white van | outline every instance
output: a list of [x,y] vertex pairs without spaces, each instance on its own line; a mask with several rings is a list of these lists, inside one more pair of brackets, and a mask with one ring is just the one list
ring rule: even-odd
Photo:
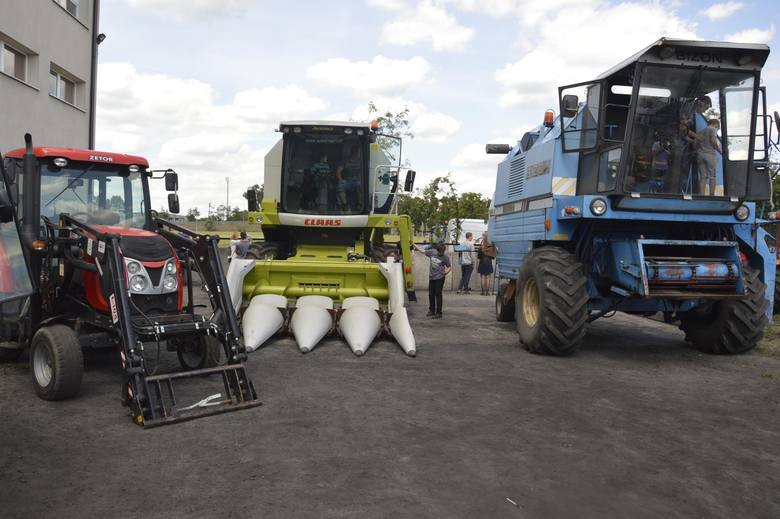
[[457,224],[458,219],[449,219],[447,226],[447,235],[448,241],[455,244],[465,240],[465,236],[467,232],[472,232],[472,239],[476,242],[481,242],[482,234],[488,230],[488,225],[486,220],[476,219],[460,219],[460,233],[458,233]]

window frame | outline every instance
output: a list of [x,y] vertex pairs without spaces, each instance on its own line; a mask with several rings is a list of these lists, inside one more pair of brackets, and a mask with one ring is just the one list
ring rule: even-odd
[[[50,67],[49,80],[49,95],[72,106],[79,108],[76,102],[77,94],[78,82],[55,70]],[[63,83],[70,83],[72,86],[72,101],[65,98],[62,92],[63,88]],[[56,93],[51,93],[51,81],[52,77],[56,77]]]
[[[63,9],[70,15],[79,20],[80,11],[81,7],[80,0],[53,0],[53,2]],[[68,7],[69,2],[75,6],[74,13]]]
[[[28,56],[26,52],[21,51],[17,48],[9,44],[5,41],[0,40],[0,72],[7,76],[15,79],[24,83],[28,83],[27,79],[28,77]],[[14,71],[12,74],[5,71],[5,53],[6,49],[15,56]],[[23,64],[23,77],[21,78],[16,75],[16,62],[21,56]]]

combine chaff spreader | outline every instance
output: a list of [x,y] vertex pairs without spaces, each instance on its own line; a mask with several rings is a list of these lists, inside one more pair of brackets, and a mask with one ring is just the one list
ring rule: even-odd
[[[309,352],[328,334],[337,329],[357,356],[363,355],[376,337],[384,332],[394,337],[407,355],[416,355],[416,347],[405,306],[405,299],[415,300],[411,258],[412,231],[409,216],[397,215],[398,195],[412,190],[416,172],[401,166],[401,138],[378,134],[375,126],[356,122],[303,121],[280,123],[281,138],[266,156],[263,196],[261,204],[254,190],[248,192],[250,224],[262,226],[265,241],[251,245],[246,259],[233,260],[227,274],[232,294],[243,282],[243,298],[250,303],[243,315],[242,323],[247,349],[253,350],[278,331],[287,328],[292,332],[302,353]],[[237,308],[242,301],[233,298]]]

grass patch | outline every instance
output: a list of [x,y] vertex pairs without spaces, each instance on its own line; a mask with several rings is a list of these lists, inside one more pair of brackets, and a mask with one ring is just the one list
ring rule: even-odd
[[771,325],[766,329],[763,340],[759,344],[756,349],[757,352],[768,357],[780,360],[780,316],[775,316]]

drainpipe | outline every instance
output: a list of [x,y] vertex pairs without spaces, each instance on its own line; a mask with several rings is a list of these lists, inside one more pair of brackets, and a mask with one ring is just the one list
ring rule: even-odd
[[100,0],[93,0],[93,15],[91,31],[92,54],[91,59],[90,86],[90,99],[89,128],[88,145],[89,149],[94,149],[95,145],[96,106],[96,89],[98,53],[98,46],[100,42],[98,37],[99,33],[99,22]]

